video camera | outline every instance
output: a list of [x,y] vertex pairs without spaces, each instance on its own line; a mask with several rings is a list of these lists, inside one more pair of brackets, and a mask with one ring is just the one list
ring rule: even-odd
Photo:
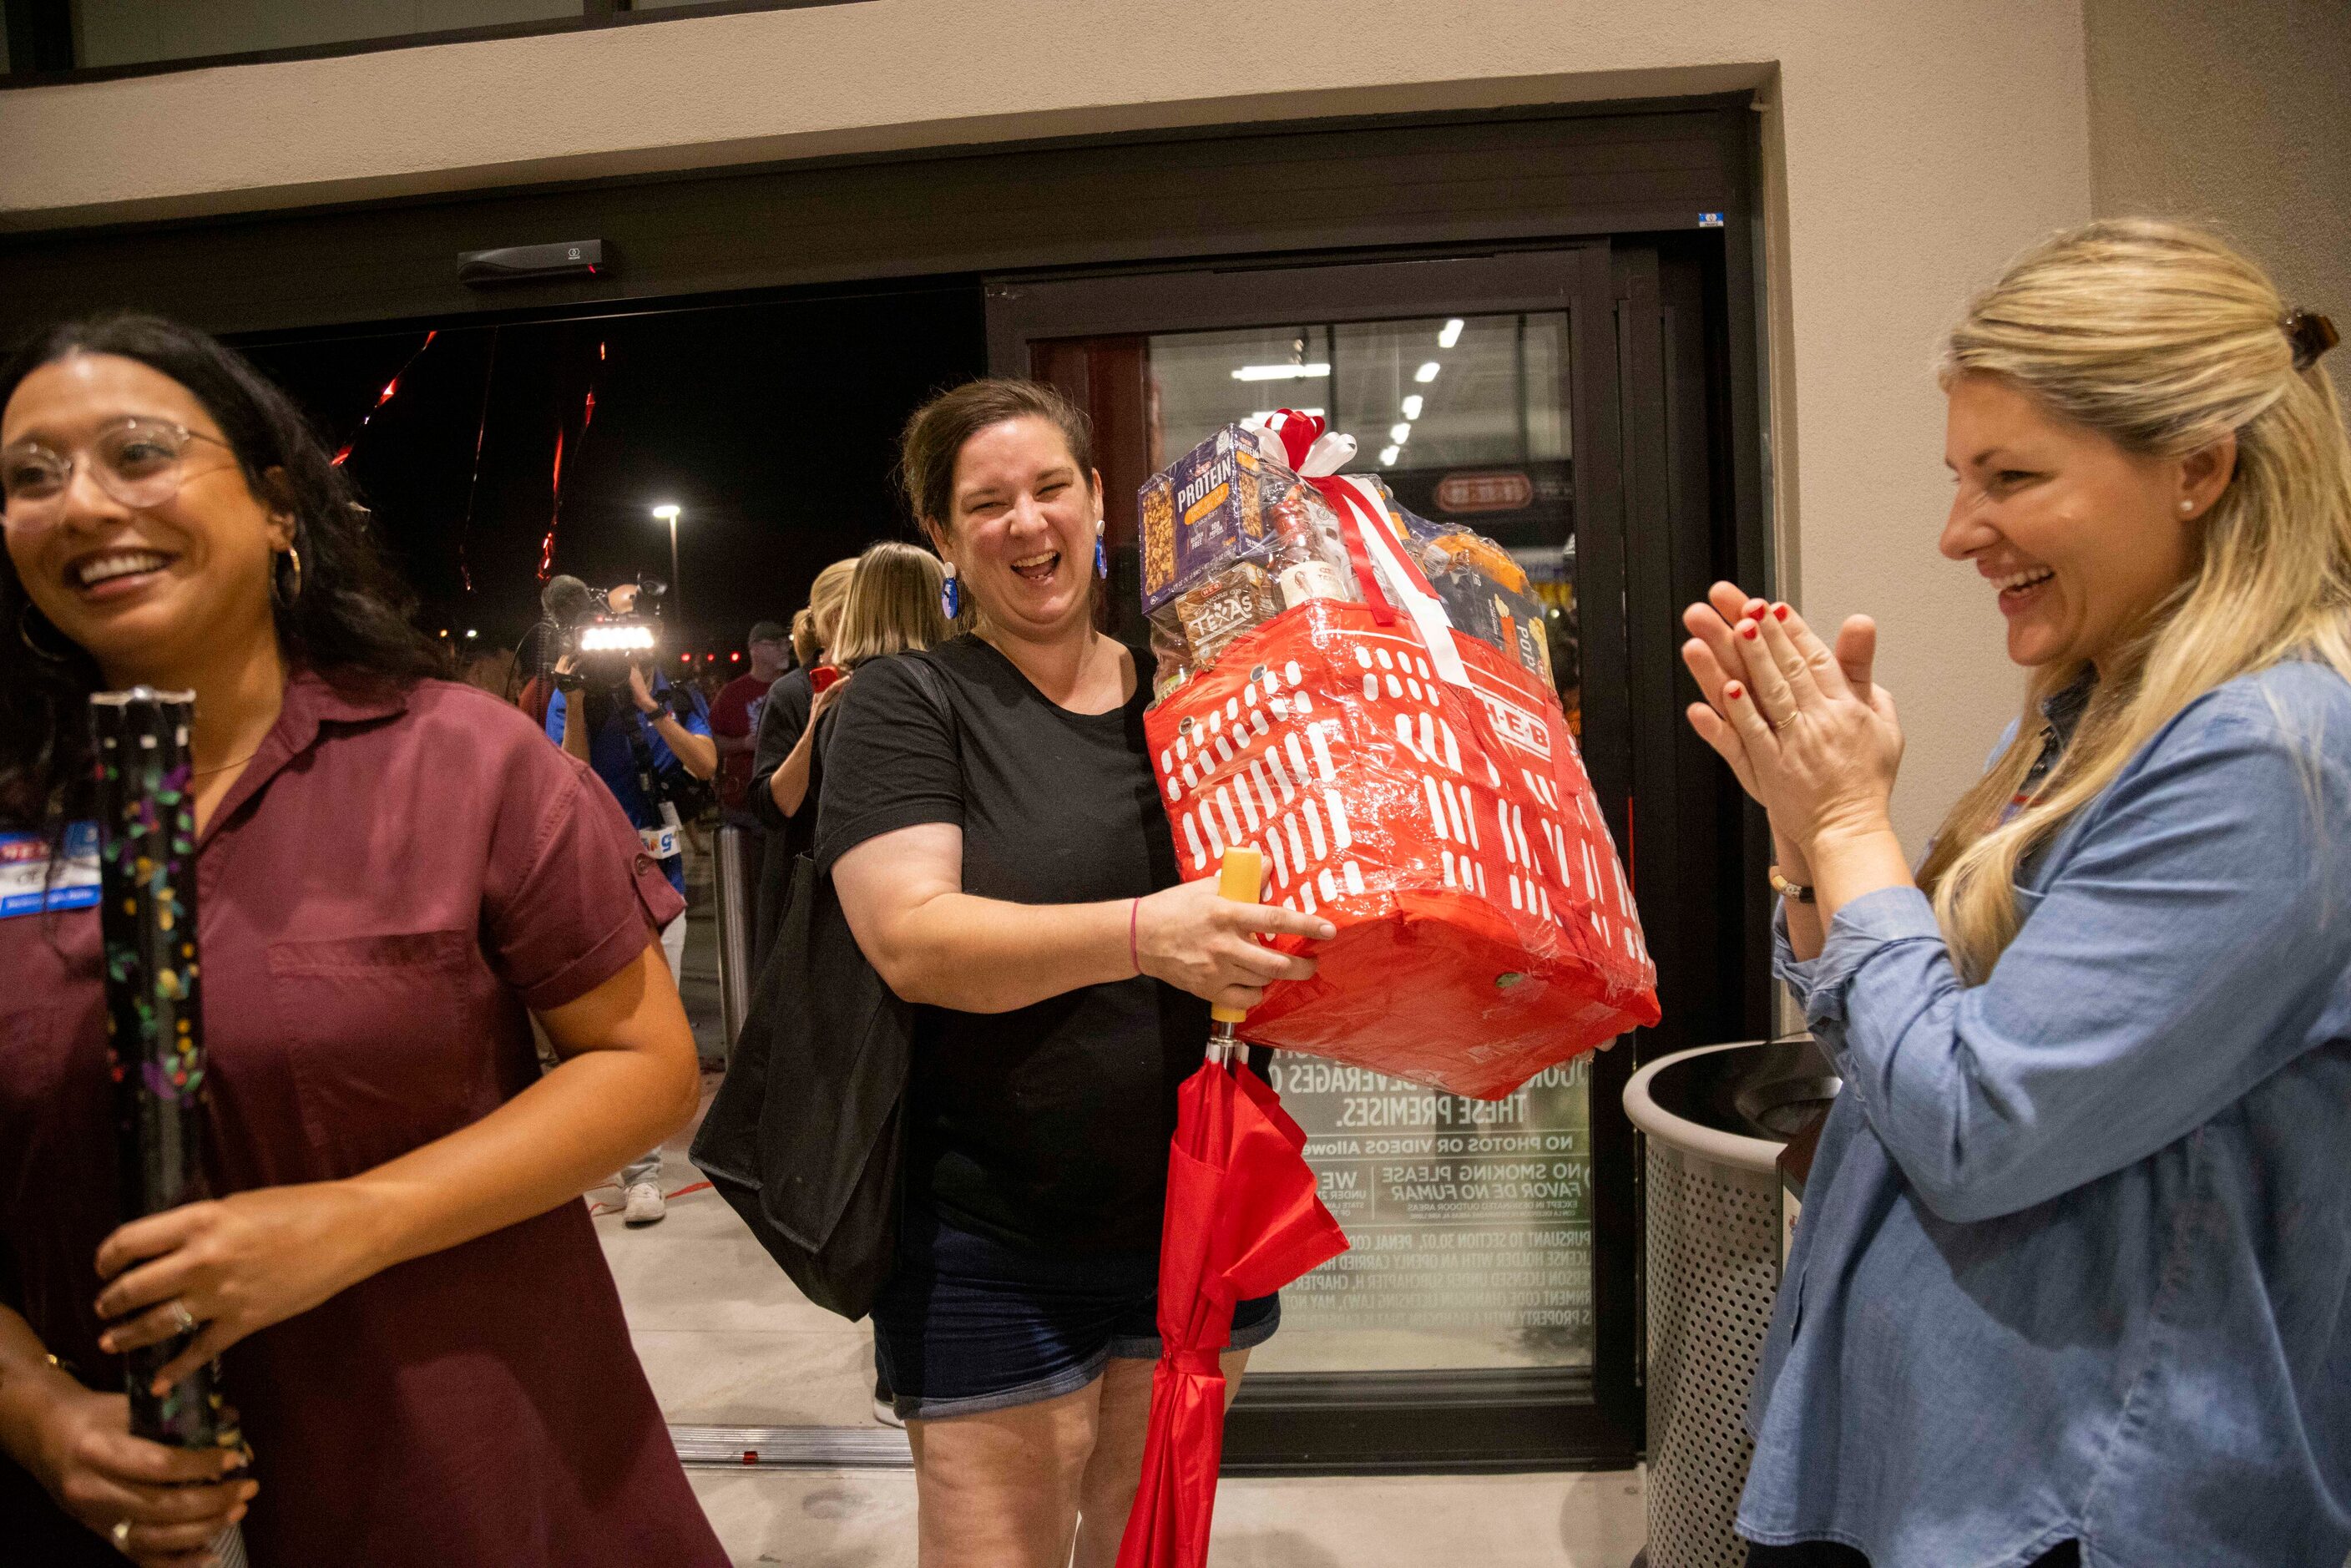
[[[537,628],[545,667],[558,689],[575,694],[570,700],[581,701],[591,692],[603,693],[602,702],[631,702],[626,687],[632,667],[643,670],[652,685],[660,652],[662,609],[668,584],[642,572],[631,582],[601,592],[572,575],[550,578],[542,592],[543,620]],[[643,724],[626,727],[640,791],[662,811],[668,831],[676,832],[681,813],[694,815],[711,801],[706,788],[678,768],[656,768]],[[695,695],[687,684],[672,682],[664,691],[670,713],[682,724],[695,712]],[[567,655],[575,662],[568,676],[552,671]]]
[[632,665],[651,669],[659,658],[662,610],[668,585],[661,580],[642,573],[632,582],[606,591],[590,589],[579,578],[562,574],[549,580],[541,595],[549,661],[572,656],[577,673],[588,685],[614,689],[625,684]]

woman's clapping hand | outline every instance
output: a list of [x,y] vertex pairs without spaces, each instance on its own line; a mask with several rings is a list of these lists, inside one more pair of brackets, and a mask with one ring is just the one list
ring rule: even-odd
[[1876,628],[1867,617],[1849,617],[1830,650],[1790,607],[1750,598],[1731,583],[1719,582],[1705,603],[1691,604],[1683,619],[1693,638],[1682,647],[1686,663],[1707,699],[1687,710],[1694,730],[1729,764],[1743,788],[1769,811],[1776,834],[1807,851],[1823,832],[1873,831],[1884,826],[1904,743],[1892,697],[1872,679]]

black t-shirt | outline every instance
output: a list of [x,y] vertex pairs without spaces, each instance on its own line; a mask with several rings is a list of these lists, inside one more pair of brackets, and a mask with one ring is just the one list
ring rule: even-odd
[[[925,654],[885,658],[863,665],[826,735],[817,862],[825,872],[857,843],[913,825],[946,821],[963,829],[963,891],[989,899],[1045,905],[1131,899],[1176,883],[1179,873],[1142,724],[1153,677],[1148,653],[1135,650],[1136,694],[1123,707],[1097,716],[1074,714],[1050,702],[1002,653],[967,635]],[[1202,1061],[1208,1004],[1154,979],[1138,977],[1070,992],[1009,1013],[986,1015],[928,1008],[918,1010],[910,1101],[907,1197],[934,1207],[949,1223],[1014,1244],[1063,1252],[1156,1247],[1177,1087]],[[945,716],[905,661],[927,659],[953,710]]]
[[756,730],[750,781],[747,787],[747,800],[763,826],[772,831],[783,831],[789,821],[776,805],[769,786],[773,774],[788,758],[809,723],[814,695],[810,672],[797,668],[778,678],[768,690]]
[[787,818],[776,805],[770,787],[773,775],[790,754],[809,723],[814,695],[809,670],[802,668],[788,672],[769,687],[756,730],[752,772],[747,789],[747,802],[766,832],[754,913],[753,973],[763,968],[776,934],[779,929],[796,855],[812,853],[817,813],[805,800],[801,810]]

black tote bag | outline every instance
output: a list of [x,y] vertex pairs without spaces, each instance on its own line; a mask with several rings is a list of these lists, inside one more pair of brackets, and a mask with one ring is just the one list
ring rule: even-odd
[[858,948],[831,884],[808,856],[797,857],[785,923],[758,988],[722,1086],[691,1147],[690,1156],[810,1301],[852,1320],[864,1316],[894,1262],[905,1091],[912,1045],[912,1008],[892,993]]
[[[805,855],[795,857],[783,925],[759,977],[723,1082],[688,1155],[810,1301],[854,1321],[864,1316],[894,1264],[904,1132],[904,1099],[912,1056],[914,1009],[893,993],[859,948],[829,878]],[[919,655],[906,655],[934,703],[953,717],[935,674]],[[820,744],[807,799],[812,805],[821,786]]]

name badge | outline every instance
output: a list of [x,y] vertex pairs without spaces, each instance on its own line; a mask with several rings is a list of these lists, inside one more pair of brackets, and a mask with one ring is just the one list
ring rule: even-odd
[[678,841],[679,829],[664,825],[660,828],[638,829],[641,843],[645,852],[659,861],[677,857],[682,852]]
[[61,858],[53,863],[47,836],[29,832],[0,832],[0,918],[95,906],[100,900],[99,839],[95,822],[77,822],[67,827]]

